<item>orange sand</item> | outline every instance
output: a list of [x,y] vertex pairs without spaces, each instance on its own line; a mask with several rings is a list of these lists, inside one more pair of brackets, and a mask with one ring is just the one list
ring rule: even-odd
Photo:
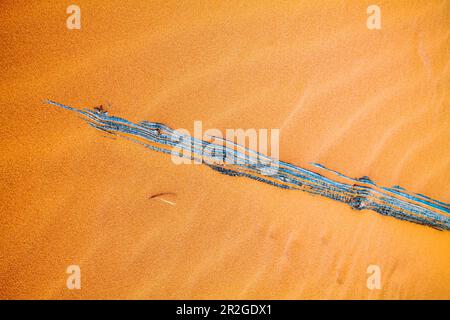
[[[146,119],[192,130],[193,120],[202,120],[205,128],[281,128],[281,159],[303,166],[313,161],[355,177],[367,175],[383,186],[397,185],[450,203],[450,109],[450,41],[450,5],[448,1],[375,1],[382,9],[382,31],[371,31],[366,28],[366,8],[372,1],[291,1],[206,1],[193,5],[194,1],[75,1],[81,7],[82,31],[65,29],[67,1],[16,2],[3,0],[0,6],[1,51],[0,183],[0,298],[64,298],[193,298],[359,298],[363,299],[450,298],[450,233],[401,221],[369,211],[352,211],[347,205],[295,191],[287,191],[247,179],[227,177],[200,165],[174,166],[168,156],[152,152],[128,141],[107,139],[69,112],[41,103],[47,98],[77,107],[112,102],[111,113],[135,121]],[[67,290],[65,268],[73,263],[81,266],[81,290]],[[368,290],[366,269],[371,263],[381,266],[382,290]],[[176,192],[176,206],[147,197],[160,192]]]

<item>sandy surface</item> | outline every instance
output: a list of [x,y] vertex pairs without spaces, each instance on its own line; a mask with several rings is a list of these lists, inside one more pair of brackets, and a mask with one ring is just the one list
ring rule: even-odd
[[[306,167],[314,161],[354,177],[368,175],[381,186],[397,185],[450,203],[450,110],[450,40],[450,3],[446,1],[376,1],[382,10],[382,30],[373,31],[366,29],[367,2],[302,1],[198,2],[76,1],[82,13],[82,30],[66,29],[66,1],[21,2],[3,1],[0,5],[1,72],[0,87],[0,177],[0,298],[318,298],[445,298],[450,299],[450,233],[385,217],[370,211],[354,211],[344,204],[300,192],[284,190],[250,180],[225,176],[199,165],[175,166],[166,155],[152,152],[125,140],[110,140],[67,111],[42,104],[46,98],[77,107],[111,102],[110,113],[135,121],[146,119],[192,130],[194,120],[202,120],[205,128],[281,128],[281,159]],[[66,289],[66,267],[72,264],[81,265],[81,290]],[[373,263],[381,267],[382,290],[368,290],[366,268]],[[162,192],[174,192],[173,205],[147,197]]]

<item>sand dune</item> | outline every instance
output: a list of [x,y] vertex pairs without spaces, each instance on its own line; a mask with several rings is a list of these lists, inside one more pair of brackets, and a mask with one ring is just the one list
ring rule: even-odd
[[[66,2],[43,1],[38,4],[4,1],[0,4],[2,49],[0,53],[1,150],[0,297],[4,299],[18,298],[141,298],[231,298],[359,298],[363,299],[450,298],[450,233],[385,217],[367,210],[357,211],[332,200],[277,188],[254,181],[221,175],[204,166],[188,165],[175,166],[167,157],[120,139],[112,140],[61,110],[44,105],[46,98],[79,108],[111,102],[110,113],[136,122],[145,119],[192,131],[194,120],[202,120],[205,128],[281,128],[280,158],[305,168],[315,161],[352,177],[370,176],[378,185],[401,187],[450,203],[449,59],[449,1],[414,2],[378,1],[382,11],[382,30],[367,30],[366,2],[293,1],[207,2],[125,2],[76,1],[82,12],[82,30],[66,29]],[[81,266],[81,290],[66,289],[66,267],[72,264]],[[368,265],[380,265],[382,290],[369,290],[366,285]],[[166,192],[175,194],[176,206],[148,198],[153,195]]]

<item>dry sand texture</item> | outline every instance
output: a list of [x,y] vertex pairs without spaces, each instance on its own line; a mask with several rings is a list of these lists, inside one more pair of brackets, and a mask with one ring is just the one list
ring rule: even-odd
[[[155,153],[122,139],[109,139],[65,111],[42,104],[48,98],[77,107],[111,103],[110,113],[135,121],[146,119],[192,130],[193,120],[201,120],[206,128],[281,128],[280,159],[306,167],[311,162],[318,162],[355,178],[367,175],[382,186],[399,186],[450,203],[450,110],[450,40],[450,1],[375,1],[382,11],[382,30],[367,30],[367,6],[373,2],[359,1],[75,1],[81,8],[81,30],[66,29],[66,1],[15,2],[3,0],[0,6],[1,71],[0,88],[1,197],[0,208],[0,298],[352,298],[450,298],[450,233],[401,221],[369,211],[355,211],[338,202],[302,193],[279,189],[250,180],[221,175],[202,165],[175,166],[166,155]],[[81,290],[66,289],[66,267],[72,264],[81,266]],[[369,290],[366,285],[368,265],[381,266],[382,290]],[[163,192],[171,193],[166,200],[177,205],[148,198]]]

